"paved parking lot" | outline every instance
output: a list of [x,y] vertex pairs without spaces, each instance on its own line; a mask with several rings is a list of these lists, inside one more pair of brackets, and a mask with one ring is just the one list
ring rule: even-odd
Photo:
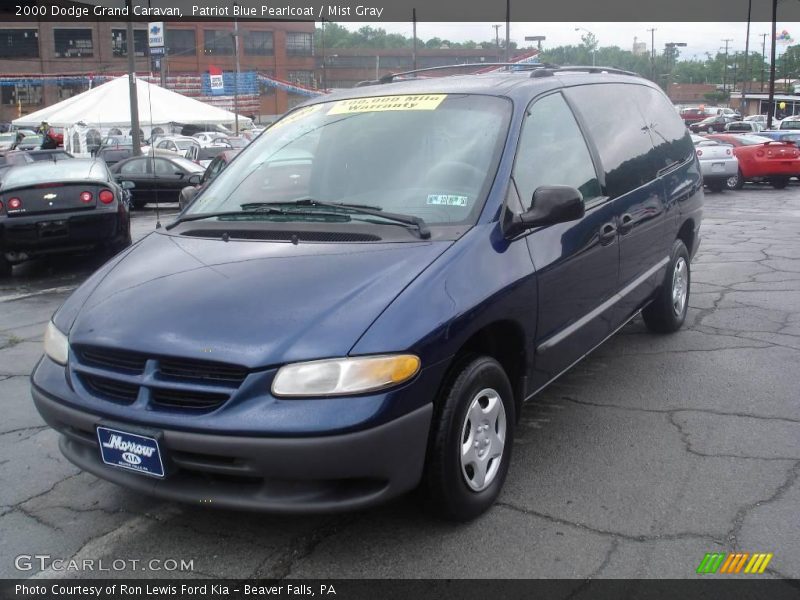
[[[501,500],[484,517],[464,526],[439,522],[423,513],[412,496],[374,510],[346,515],[292,518],[209,510],[159,501],[124,490],[79,471],[60,456],[55,433],[45,427],[30,401],[27,376],[39,356],[43,326],[66,295],[99,264],[90,258],[27,264],[0,286],[0,539],[0,578],[35,575],[15,570],[14,557],[20,554],[46,554],[63,559],[194,559],[194,571],[171,576],[246,577],[691,577],[706,551],[774,552],[768,573],[776,577],[800,577],[800,394],[800,187],[793,185],[782,192],[758,186],[707,196],[702,245],[696,261],[687,327],[668,337],[651,335],[638,319],[536,399],[523,413],[511,469]],[[141,237],[155,225],[152,210],[136,214],[134,236]],[[165,576],[163,572],[126,570],[118,575]],[[149,307],[118,306],[120,317]],[[39,575],[62,576],[66,574],[46,571]]]

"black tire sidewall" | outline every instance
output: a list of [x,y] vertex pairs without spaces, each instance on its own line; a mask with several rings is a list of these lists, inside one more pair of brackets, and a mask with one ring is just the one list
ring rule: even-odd
[[[678,239],[673,244],[663,283],[660,288],[654,301],[643,310],[643,316],[647,325],[651,330],[661,333],[668,333],[676,331],[682,326],[686,318],[691,290],[691,265],[688,250],[682,240]],[[672,285],[675,268],[679,258],[683,258],[686,264],[687,271],[686,292],[686,300],[681,315],[675,315],[672,303]]]
[[[458,365],[451,383],[440,400],[441,405],[436,413],[432,438],[429,448],[426,469],[426,481],[431,499],[437,512],[446,518],[462,521],[477,517],[491,506],[499,494],[507,475],[513,444],[513,436],[516,419],[512,387],[505,372],[497,361],[487,356],[474,356]],[[462,427],[469,405],[476,394],[486,388],[493,388],[498,392],[505,408],[506,418],[506,437],[500,469],[492,483],[484,490],[476,492],[469,488],[462,474],[460,455]]]

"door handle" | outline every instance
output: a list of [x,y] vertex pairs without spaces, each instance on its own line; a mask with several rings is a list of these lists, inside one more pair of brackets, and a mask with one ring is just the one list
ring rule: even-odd
[[620,221],[620,225],[619,229],[621,236],[627,233],[633,228],[633,217],[630,213],[626,213],[621,216]]
[[613,242],[616,237],[617,231],[617,227],[612,223],[605,223],[601,228],[599,234],[600,245],[607,245]]

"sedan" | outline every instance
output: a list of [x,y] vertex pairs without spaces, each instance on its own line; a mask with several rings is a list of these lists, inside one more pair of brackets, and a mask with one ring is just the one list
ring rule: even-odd
[[706,133],[720,132],[724,131],[726,125],[735,121],[736,120],[733,116],[715,115],[698,122],[691,124],[688,128],[694,133]]
[[112,172],[118,181],[129,181],[135,184],[132,201],[135,208],[141,208],[150,202],[177,202],[180,190],[187,185],[195,185],[199,183],[204,169],[199,165],[183,157],[175,156],[156,155],[132,157],[121,161],[111,167]]
[[767,181],[776,189],[784,189],[791,178],[800,175],[800,150],[792,143],[776,141],[757,135],[742,134],[738,135],[725,134],[723,135],[710,135],[709,138],[734,146],[733,152],[739,161],[739,171],[737,177],[728,179],[728,188],[733,189],[741,189],[746,181],[760,182]]
[[13,265],[38,256],[99,249],[104,252],[115,253],[131,244],[131,238],[127,188],[117,183],[103,162],[93,159],[74,159],[68,161],[40,162],[9,168],[0,184],[0,275],[10,276]]
[[701,136],[693,135],[691,137],[696,149],[696,154],[699,160],[704,184],[712,191],[719,192],[726,188],[729,178],[737,178],[739,169],[738,160],[734,154],[732,145],[713,140]]
[[725,132],[736,133],[760,133],[765,128],[761,123],[752,121],[735,121],[727,124],[725,127]]
[[44,139],[42,135],[30,135],[24,137],[15,147],[16,150],[37,150],[41,149]]
[[181,189],[179,196],[179,206],[181,210],[186,207],[197,194],[202,189],[212,180],[227,167],[230,162],[240,151],[239,149],[232,149],[228,148],[219,153],[216,157],[211,160],[198,183],[189,185]]

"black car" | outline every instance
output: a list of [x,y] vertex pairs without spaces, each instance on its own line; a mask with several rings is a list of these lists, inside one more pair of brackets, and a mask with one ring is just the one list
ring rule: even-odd
[[[651,331],[677,332],[686,318],[691,282],[691,261],[699,244],[704,181],[687,129],[663,91],[648,80],[610,68],[560,69],[534,65],[529,71],[412,79],[343,90],[314,99],[284,117],[243,150],[172,223],[155,231],[73,293],[47,325],[45,354],[31,377],[34,402],[46,422],[63,434],[59,449],[79,468],[142,493],[214,507],[312,513],[366,508],[422,485],[432,505],[450,519],[471,519],[494,505],[511,464],[514,430],[522,405],[640,313]],[[555,456],[566,440],[545,435],[534,448],[544,457]],[[609,434],[602,422],[581,424],[590,441]],[[621,378],[643,376],[632,358]],[[515,484],[532,474],[512,471]],[[118,312],[111,305],[148,308]]]
[[134,208],[141,208],[150,202],[177,202],[179,194],[182,188],[188,185],[196,185],[201,179],[204,168],[196,163],[179,156],[172,157],[164,156],[138,156],[123,160],[111,166],[111,171],[118,181],[129,181],[135,184],[132,194],[132,200]]
[[695,133],[703,133],[724,132],[727,124],[737,121],[734,116],[716,115],[692,124],[688,128]]
[[223,151],[216,155],[206,168],[199,182],[182,188],[179,197],[179,206],[181,210],[185,208],[192,201],[199,191],[225,169],[230,162],[240,151],[240,149],[223,149]]
[[37,256],[98,248],[113,254],[131,243],[130,224],[126,188],[117,184],[104,162],[94,159],[73,159],[68,161],[40,162],[9,168],[0,183],[0,274],[10,276],[12,265]]

